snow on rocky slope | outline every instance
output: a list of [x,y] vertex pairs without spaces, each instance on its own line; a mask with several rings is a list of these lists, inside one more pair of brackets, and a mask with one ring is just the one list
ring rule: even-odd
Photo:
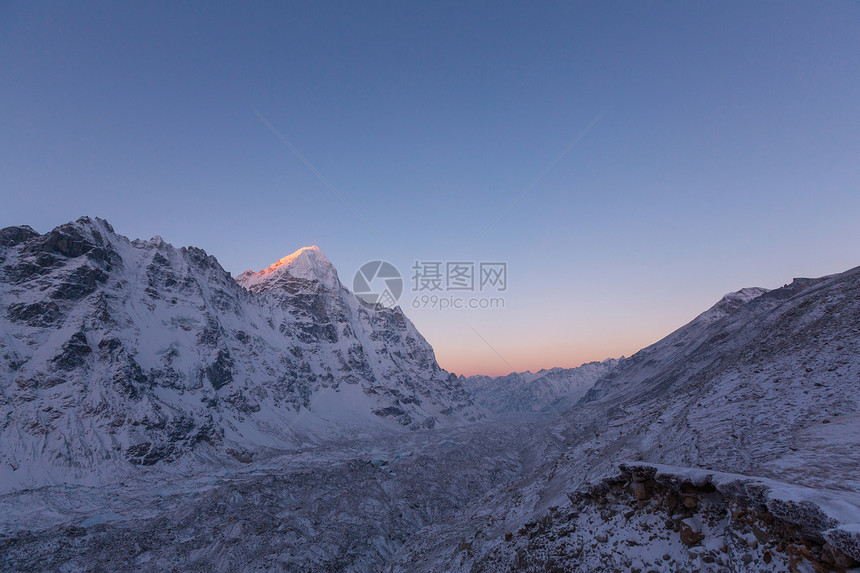
[[[571,503],[563,509],[552,507],[542,517],[487,543],[491,548],[473,565],[471,571],[530,570],[614,570],[631,572],[693,570],[782,572],[808,569],[825,571],[849,568],[860,547],[855,531],[860,514],[852,504],[816,491],[759,478],[649,464],[621,464],[619,473],[568,495]],[[461,547],[470,551],[470,543],[464,542]]]
[[302,249],[258,273],[246,272],[236,282],[213,258],[195,247],[177,249],[157,237],[148,241],[125,239],[103,220],[84,218],[41,235],[26,226],[0,230],[0,483],[4,489],[108,479],[135,466],[184,467],[191,463],[241,465],[266,454],[343,435],[359,436],[375,430],[415,429],[460,424],[482,416],[455,379],[437,366],[432,349],[399,309],[368,308],[340,284],[334,267],[317,248]]

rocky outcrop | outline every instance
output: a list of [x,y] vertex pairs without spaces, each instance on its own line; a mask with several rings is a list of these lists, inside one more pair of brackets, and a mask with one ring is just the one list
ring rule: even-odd
[[644,571],[665,569],[699,571],[723,570],[740,571],[841,571],[858,565],[860,533],[854,520],[860,521],[860,512],[835,495],[757,478],[709,471],[635,463],[621,465],[617,474],[569,494],[570,506],[554,509],[495,543],[485,543],[494,548],[476,559],[473,571],[596,570],[617,570]]
[[849,505],[834,494],[830,495],[817,491],[762,479],[695,469],[687,470],[644,464],[622,464],[619,476],[631,492],[645,490],[644,500],[652,501],[656,507],[662,508],[678,528],[682,541],[691,546],[701,543],[705,536],[700,524],[728,520],[733,531],[753,534],[755,541],[748,539],[748,546],[763,545],[790,556],[792,570],[797,570],[803,559],[823,570],[850,567],[860,564],[860,535],[853,520],[860,520],[860,511],[850,507],[848,514],[851,523],[839,523],[839,513]]

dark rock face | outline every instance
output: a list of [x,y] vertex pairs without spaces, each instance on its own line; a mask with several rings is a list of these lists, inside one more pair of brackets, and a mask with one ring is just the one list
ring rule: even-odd
[[170,454],[172,450],[169,444],[163,444],[155,447],[149,441],[129,447],[126,451],[126,456],[129,461],[134,464],[146,466],[151,466],[162,460]]
[[26,226],[8,227],[0,230],[0,246],[5,247],[14,247],[26,241],[39,236],[39,234],[30,227],[25,225]]
[[83,265],[76,268],[69,276],[67,281],[57,287],[53,292],[51,296],[56,299],[74,301],[82,299],[95,291],[100,284],[104,284],[108,278],[108,274],[102,269],[87,265]]
[[146,393],[142,390],[152,386],[151,382],[149,378],[135,359],[126,352],[122,351],[117,354],[113,362],[114,366],[111,378],[112,384],[122,395],[130,400],[138,400]]
[[228,352],[224,350],[219,350],[216,360],[205,369],[207,379],[215,390],[222,388],[233,381],[232,368],[234,363]]
[[20,322],[35,327],[47,327],[52,325],[58,321],[62,315],[59,305],[53,301],[40,301],[29,304],[25,303],[16,303],[9,306],[7,312],[8,317],[13,321]]
[[381,417],[391,417],[397,420],[402,425],[407,426],[412,423],[411,417],[401,408],[394,406],[388,406],[390,407],[374,410],[373,411],[374,414]]
[[121,263],[121,258],[105,238],[104,234],[113,231],[105,222],[103,227],[84,217],[77,222],[61,226],[44,235],[40,235],[28,227],[15,227],[4,229],[0,245],[2,254],[0,276],[4,282],[31,293],[45,293],[38,300],[7,303],[6,316],[13,321],[34,327],[59,326],[65,319],[68,312],[76,302],[86,298],[104,286],[115,266]]
[[43,235],[39,235],[30,239],[23,245],[22,254],[26,256],[31,256],[38,267],[47,268],[62,264],[65,259],[72,259],[86,256],[89,261],[107,271],[111,271],[112,265],[120,261],[119,255],[111,248],[106,239],[105,233],[113,234],[113,230],[107,222],[95,223],[87,217],[83,217],[76,222],[60,226]]
[[84,365],[88,356],[93,352],[83,331],[78,331],[66,342],[60,347],[60,353],[50,359],[50,363],[59,370],[64,371],[71,371]]

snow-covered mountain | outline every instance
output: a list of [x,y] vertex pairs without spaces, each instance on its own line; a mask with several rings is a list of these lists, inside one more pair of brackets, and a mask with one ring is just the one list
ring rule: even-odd
[[722,471],[794,481],[805,486],[860,491],[857,472],[860,456],[860,267],[843,273],[817,279],[798,278],[781,288],[766,292],[747,289],[723,298],[715,307],[657,343],[640,351],[592,387],[577,408],[567,412],[568,420],[603,419],[602,438],[617,437],[616,446],[626,448],[629,460],[639,456],[654,462],[677,466],[700,466]]
[[[623,570],[784,571],[828,570],[860,561],[860,267],[821,279],[798,279],[776,290],[746,289],[729,295],[684,327],[621,362],[594,385],[576,405],[564,411],[548,426],[563,436],[558,457],[550,457],[528,476],[492,491],[453,520],[426,527],[395,557],[394,571],[592,570],[606,566]],[[705,514],[692,507],[666,506],[667,490],[644,492],[621,468],[627,461],[664,468],[667,476],[703,475],[701,469],[732,475],[725,483],[744,484],[717,496],[715,486],[694,480],[684,490],[707,498]],[[744,512],[729,512],[729,508],[752,503],[756,518],[747,524]],[[701,527],[694,536],[683,537],[678,518]],[[757,492],[760,504],[751,501],[743,486]],[[762,540],[753,539],[757,527]]]
[[461,376],[461,381],[476,403],[497,414],[516,412],[539,412],[565,408],[577,403],[593,385],[596,381],[608,374],[620,361],[614,358],[598,362],[587,363],[575,368],[560,368],[544,369],[537,372],[512,373],[504,376],[492,377],[481,375],[467,377]]
[[290,571],[840,571],[859,566],[860,553],[860,268],[820,279],[797,279],[779,290],[747,289],[732,293],[682,328],[629,358],[505,377],[456,380],[437,366],[430,348],[400,311],[367,308],[341,286],[334,269],[317,248],[304,248],[265,269],[233,279],[199,249],[175,249],[159,240],[127,241],[102,221],[84,219],[41,236],[24,226],[0,231],[0,484],[0,569],[161,571],[167,569]]
[[424,429],[473,421],[481,416],[457,380],[438,367],[432,349],[399,309],[369,308],[343,287],[333,266],[315,246],[299,250],[258,273],[248,271],[235,280],[210,256],[195,247],[177,249],[157,237],[148,241],[125,239],[103,220],[83,218],[40,235],[27,226],[0,230],[0,482],[6,488],[93,479],[112,474],[99,468],[191,463],[189,455],[207,463],[242,464],[267,453],[342,436],[359,436],[375,430]]

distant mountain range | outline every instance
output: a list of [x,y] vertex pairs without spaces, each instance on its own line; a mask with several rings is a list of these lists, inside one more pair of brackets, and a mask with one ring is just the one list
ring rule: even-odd
[[514,373],[504,376],[492,377],[480,375],[467,377],[461,376],[460,380],[475,402],[496,414],[520,412],[544,412],[563,409],[573,405],[600,379],[613,370],[620,363],[618,359],[611,358],[600,362],[591,362],[575,368],[559,368],[545,369],[535,373],[530,372]]

